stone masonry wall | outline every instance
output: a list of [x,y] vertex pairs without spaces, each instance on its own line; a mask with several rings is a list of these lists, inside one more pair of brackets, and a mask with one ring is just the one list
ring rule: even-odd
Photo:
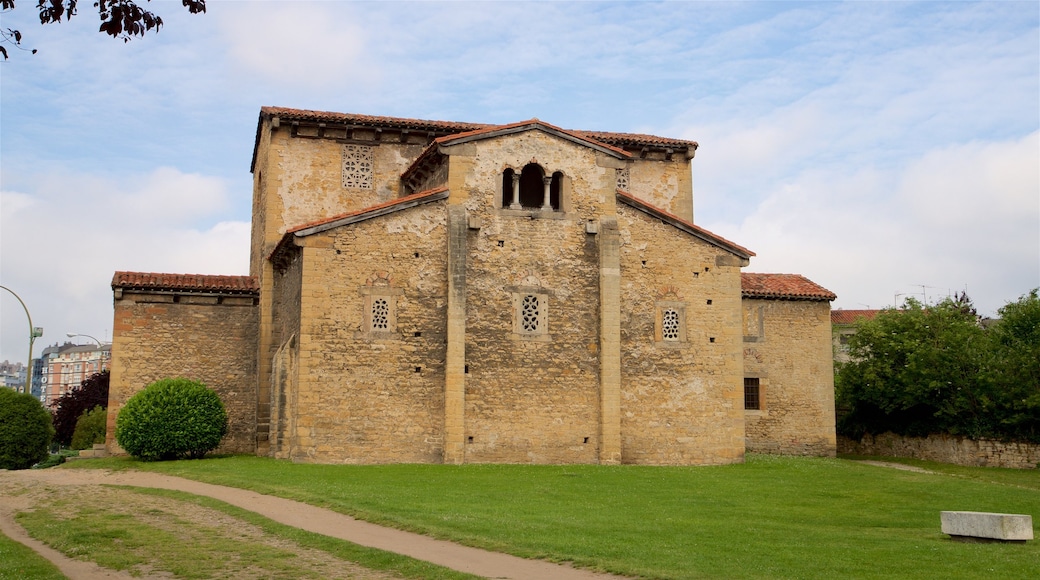
[[[462,156],[471,164],[465,182],[465,205],[471,219],[477,219],[482,227],[469,233],[466,276],[467,292],[465,402],[465,457],[467,462],[556,463],[594,463],[598,461],[599,433],[598,296],[598,261],[595,237],[585,232],[585,223],[598,217],[605,195],[604,176],[613,179],[614,169],[598,167],[594,151],[540,132],[531,132],[477,142],[464,157],[455,147],[450,162],[456,164]],[[539,162],[547,176],[559,170],[566,176],[564,212],[509,212],[496,206],[505,166],[519,169],[532,160]],[[524,334],[517,326],[518,299],[539,293],[545,320],[545,334]]]
[[[622,463],[682,465],[732,463],[744,460],[744,439],[739,323],[740,277],[739,266],[717,266],[716,257],[725,253],[663,222],[621,204],[617,210],[621,241],[621,317],[622,361],[621,408]],[[682,341],[664,342],[658,325],[661,307],[677,308],[685,314]]]
[[123,453],[114,440],[116,418],[120,409],[129,398],[152,382],[162,378],[183,377],[203,382],[221,397],[229,415],[229,432],[217,452],[251,453],[255,450],[256,416],[256,375],[255,354],[258,323],[254,297],[246,296],[211,296],[139,293],[126,291],[115,301],[110,393],[106,445],[111,453]]
[[657,207],[692,223],[693,219],[693,188],[690,162],[680,155],[675,156],[670,160],[665,160],[661,155],[656,155],[651,158],[638,159],[631,163],[629,170],[630,174],[630,193]]
[[[282,449],[295,461],[362,463],[412,462],[435,463],[442,461],[443,434],[446,282],[445,202],[436,202],[372,220],[364,221],[305,238],[302,259],[298,375],[292,417],[286,424]],[[365,327],[365,293],[379,288],[394,303],[396,321],[386,333],[368,333]]]
[[288,447],[285,434],[295,432],[295,421],[297,414],[295,408],[298,379],[300,316],[303,265],[302,250],[295,250],[289,263],[274,271],[271,296],[272,306],[271,326],[273,331],[271,341],[275,348],[272,354],[270,396],[270,454],[279,458],[288,458]]
[[1004,442],[993,440],[974,440],[947,435],[931,435],[926,438],[903,437],[892,433],[885,433],[877,436],[866,435],[858,442],[839,435],[837,442],[838,452],[845,454],[916,458],[925,460],[969,466],[981,466],[1026,469],[1040,469],[1040,444]]
[[745,299],[743,303],[744,351],[745,376],[759,378],[763,404],[760,411],[745,411],[747,451],[802,455],[834,456],[836,447],[829,301],[805,301]]

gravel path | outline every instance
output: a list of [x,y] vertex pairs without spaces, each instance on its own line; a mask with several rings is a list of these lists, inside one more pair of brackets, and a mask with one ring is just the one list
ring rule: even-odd
[[477,549],[412,533],[371,524],[324,508],[235,488],[215,485],[155,473],[126,471],[48,469],[42,470],[0,471],[0,532],[30,547],[57,565],[70,578],[88,580],[131,577],[130,575],[103,569],[94,564],[71,559],[30,538],[13,519],[13,513],[27,508],[25,497],[3,493],[5,479],[12,484],[31,485],[35,483],[64,486],[102,485],[107,484],[175,490],[214,498],[261,515],[280,523],[362,545],[405,555],[460,571],[495,579],[601,580],[621,577],[581,570],[566,566]]

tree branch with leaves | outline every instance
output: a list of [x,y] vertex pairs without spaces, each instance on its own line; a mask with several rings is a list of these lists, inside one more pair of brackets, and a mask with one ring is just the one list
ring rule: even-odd
[[[162,18],[154,13],[145,9],[135,0],[98,0],[92,3],[98,13],[101,23],[98,31],[128,43],[133,36],[143,36],[149,31],[158,31],[163,25]],[[37,0],[37,7],[41,24],[51,24],[69,20],[77,14],[78,0]],[[21,45],[23,38],[22,31],[0,26],[0,53],[6,61],[9,57],[8,45],[36,54],[36,49],[24,49]],[[181,0],[182,5],[192,14],[206,13],[206,0]],[[0,0],[1,13],[7,13],[15,9],[16,0]]]

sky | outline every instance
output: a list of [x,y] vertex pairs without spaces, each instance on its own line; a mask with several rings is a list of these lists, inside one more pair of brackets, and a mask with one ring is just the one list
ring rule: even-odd
[[[699,141],[693,170],[695,224],[757,252],[746,272],[800,273],[837,294],[834,309],[884,308],[912,297],[929,303],[965,290],[982,315],[995,316],[999,308],[1040,285],[1040,3],[784,2],[476,2],[210,1],[207,14],[189,15],[179,1],[155,0],[147,5],[165,21],[161,31],[125,43],[98,33],[98,14],[84,1],[73,20],[41,27],[31,0],[18,0],[14,10],[0,15],[0,28],[19,29],[34,55],[6,44],[12,58],[0,64],[0,284],[19,294],[45,335],[36,341],[34,354],[76,332],[110,341],[113,318],[111,280],[115,270],[247,275],[252,181],[249,166],[262,105],[414,118],[504,124],[534,117],[567,129],[644,133]],[[19,302],[0,290],[0,360],[27,361],[29,324]]]

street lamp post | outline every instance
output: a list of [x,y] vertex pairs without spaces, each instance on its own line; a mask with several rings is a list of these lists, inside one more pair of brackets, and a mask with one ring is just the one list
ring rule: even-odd
[[35,339],[43,335],[43,331],[42,327],[34,327],[32,323],[31,316],[25,303],[14,291],[4,286],[0,285],[0,289],[5,290],[11,294],[18,300],[26,314],[28,319],[30,335],[29,338],[29,348],[27,369],[26,374],[25,393],[31,393],[32,365],[32,352]]

